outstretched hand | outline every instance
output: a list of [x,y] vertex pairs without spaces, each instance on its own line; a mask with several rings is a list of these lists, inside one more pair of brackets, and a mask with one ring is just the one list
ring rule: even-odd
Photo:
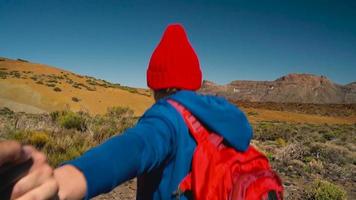
[[[58,185],[53,175],[53,170],[47,162],[45,155],[34,148],[30,146],[21,146],[19,143],[11,141],[4,141],[0,143],[0,189],[6,185],[13,186],[8,198],[19,200],[48,200],[57,199]],[[8,181],[3,183],[4,179]],[[27,166],[23,164],[27,162]],[[2,195],[0,199],[4,199]]]

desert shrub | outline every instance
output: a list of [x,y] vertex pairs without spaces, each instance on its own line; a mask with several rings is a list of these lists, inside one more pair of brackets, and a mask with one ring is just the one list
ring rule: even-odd
[[337,136],[337,132],[331,131],[326,131],[325,133],[324,131],[323,137],[327,140],[331,140],[336,138]]
[[339,186],[324,180],[315,180],[306,190],[306,199],[311,200],[345,200],[347,199],[345,190]]
[[[71,84],[75,83],[74,82],[72,79],[66,79],[66,83]],[[73,85],[73,87],[74,87],[74,86]]]
[[72,85],[72,86],[79,89],[84,88],[85,88],[89,91],[96,91],[96,88],[94,86],[92,87],[86,85],[82,83],[77,83],[77,82]]
[[55,79],[51,79],[46,81],[49,83],[57,83],[59,82]]
[[62,91],[59,87],[55,87],[53,90],[56,92],[61,92]]
[[275,159],[274,154],[270,152],[266,152],[265,155],[268,159],[270,161],[274,160]]
[[344,147],[331,144],[316,143],[310,145],[310,152],[315,158],[319,158],[325,162],[330,163],[334,163],[339,165],[343,165],[351,161],[352,159],[352,154],[348,149]]
[[43,85],[44,83],[41,81],[36,81],[36,85],[37,84]]
[[106,114],[105,115],[110,117],[119,118],[131,116],[133,115],[133,111],[130,108],[126,107],[109,107],[107,110]]
[[73,111],[67,111],[69,112],[64,112],[58,117],[59,123],[61,126],[67,129],[75,129],[79,131],[84,131],[87,129],[86,120],[84,116],[80,114],[72,112]]
[[[126,129],[132,126],[136,120],[133,116],[133,111],[127,108],[113,107],[115,108],[109,108],[107,113],[103,115],[91,116],[89,114],[81,112],[76,113],[69,111],[58,111],[52,112],[47,115],[53,122],[53,129],[49,130],[38,130],[22,129],[11,127],[4,129],[4,133],[1,133],[0,137],[3,138],[17,140],[24,144],[30,144],[34,145],[48,156],[48,160],[53,167],[68,160],[74,159],[82,154],[90,148],[99,144],[103,141],[112,136],[121,133]],[[5,117],[5,115],[1,115],[0,117]],[[28,115],[24,113],[20,115]],[[33,115],[33,117],[37,117],[37,115]]]
[[91,85],[98,85],[98,84],[95,80],[89,79],[87,79],[86,82]]
[[16,130],[10,130],[10,131],[7,135],[6,139],[16,140],[26,144],[30,144],[40,149],[41,149],[48,143],[50,139],[48,133],[47,133],[43,131],[36,131]]
[[0,72],[0,78],[2,79],[6,79],[8,74],[7,72],[1,71]]
[[49,114],[52,120],[53,121],[57,121],[60,115],[60,112],[58,111],[52,111],[54,112],[50,112],[50,114]]
[[126,86],[119,86],[119,88],[127,91],[131,93],[138,93],[138,90],[135,88],[130,87]]
[[51,87],[55,87],[56,85],[52,83],[46,83],[46,86]]
[[297,160],[303,160],[303,158],[310,155],[309,149],[310,148],[301,143],[292,143],[287,145],[286,145],[281,152],[276,155],[276,157],[277,159],[282,161],[283,162],[287,162],[290,160],[296,159]]
[[73,97],[71,98],[73,102],[79,102],[80,100],[80,99],[76,97]]
[[96,91],[96,89],[97,88],[93,87],[86,86],[85,88],[89,91]]
[[287,123],[275,122],[261,122],[257,124],[254,124],[254,139],[264,141],[269,140],[274,141],[280,138],[286,141],[295,140],[297,136],[298,138],[298,127],[296,126],[291,125]]
[[98,115],[93,118],[91,122],[90,129],[94,134],[94,140],[99,142],[99,143],[108,138],[116,134],[122,133],[125,130],[130,127],[135,123],[135,119],[133,117],[133,112],[132,110],[128,108],[116,107],[111,107],[113,108],[108,108],[107,114],[103,115]]
[[6,59],[4,58],[0,58],[0,61],[6,61]]
[[11,71],[9,74],[14,77],[17,78],[21,78],[21,76],[20,72],[15,70],[16,71]]
[[24,62],[29,62],[29,61],[24,59],[18,58],[17,61]]
[[74,82],[72,86],[73,87],[79,89],[81,89],[81,85],[78,83]]
[[97,144],[90,135],[84,134],[79,134],[72,130],[63,130],[60,135],[56,135],[52,134],[50,142],[45,146],[45,151],[52,166],[56,166],[61,163],[76,158],[82,154],[91,147],[95,146]]
[[10,115],[14,114],[14,111],[13,111],[7,107],[2,107],[4,108],[0,108],[0,115]]
[[319,174],[323,172],[324,170],[324,165],[322,161],[316,159],[312,159],[307,163],[306,167],[307,166],[309,170],[309,173],[315,174]]
[[251,111],[247,113],[249,116],[257,116],[258,114],[258,112],[252,111]]
[[61,163],[76,158],[82,154],[91,147],[92,147],[98,144],[90,135],[83,134],[79,134],[75,131],[71,130],[65,130],[61,131],[61,134],[50,133],[41,131],[33,131],[35,132],[20,130],[12,130],[7,133],[5,138],[19,141],[24,144],[29,144],[33,145],[38,149],[46,154],[49,162],[52,166],[56,166]]
[[283,147],[287,145],[287,143],[284,139],[280,138],[278,138],[276,139],[276,143],[279,147]]
[[28,138],[28,133],[26,131],[22,130],[9,130],[9,131],[5,136],[6,139],[13,140],[22,141],[20,142],[29,141],[27,140]]
[[49,138],[48,134],[44,132],[32,132],[30,135],[29,139],[29,143],[33,145],[38,148],[42,148],[45,144],[49,142],[50,139]]

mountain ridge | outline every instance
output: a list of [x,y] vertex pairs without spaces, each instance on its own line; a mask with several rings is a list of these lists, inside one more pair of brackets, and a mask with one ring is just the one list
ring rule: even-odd
[[290,103],[305,103],[328,104],[348,104],[356,103],[356,82],[352,82],[344,85],[336,84],[325,76],[319,76],[311,74],[305,74],[291,73],[271,81],[236,80],[224,85],[219,85],[211,81],[204,80],[200,91],[204,94],[221,95],[231,100],[238,101],[265,102]]

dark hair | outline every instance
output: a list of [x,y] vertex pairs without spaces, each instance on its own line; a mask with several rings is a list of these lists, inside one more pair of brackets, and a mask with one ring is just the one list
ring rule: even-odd
[[168,88],[166,89],[154,90],[154,99],[157,101],[162,98],[169,96],[179,91],[179,89],[173,88]]

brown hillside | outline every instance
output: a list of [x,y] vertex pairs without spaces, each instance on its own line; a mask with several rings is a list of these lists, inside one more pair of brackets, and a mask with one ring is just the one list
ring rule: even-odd
[[47,65],[31,63],[24,60],[15,60],[0,58],[0,107],[8,107],[13,110],[33,113],[48,112],[56,110],[70,109],[76,111],[86,111],[92,114],[100,114],[105,113],[108,107],[119,106],[129,107],[134,111],[136,115],[141,115],[153,102],[153,98],[148,90],[127,87],[86,76],[81,76],[77,74]]

